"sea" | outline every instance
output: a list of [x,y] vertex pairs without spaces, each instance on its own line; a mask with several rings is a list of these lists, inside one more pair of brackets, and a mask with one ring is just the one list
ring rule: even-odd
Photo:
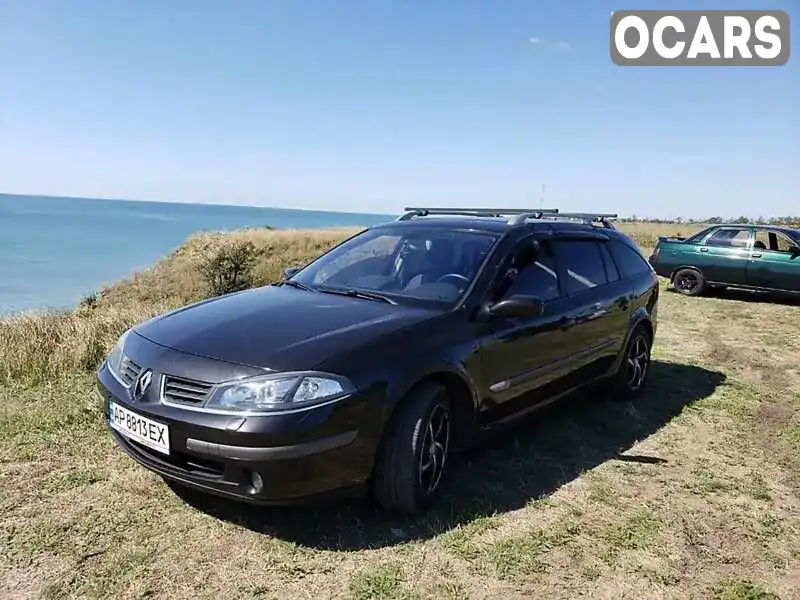
[[314,211],[273,208],[180,203],[9,195],[0,194],[0,314],[75,307],[86,295],[152,264],[197,232],[269,226],[281,229],[368,226],[394,219],[396,215]]

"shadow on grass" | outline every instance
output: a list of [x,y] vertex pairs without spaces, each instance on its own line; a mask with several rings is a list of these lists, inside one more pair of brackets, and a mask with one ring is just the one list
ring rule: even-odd
[[577,393],[521,422],[503,435],[494,438],[453,459],[450,472],[438,503],[421,517],[400,517],[384,513],[368,500],[343,501],[326,505],[284,508],[262,508],[183,491],[179,493],[187,503],[216,517],[299,545],[318,549],[349,550],[380,547],[429,538],[475,519],[521,508],[534,499],[547,496],[585,471],[612,459],[657,466],[670,460],[665,457],[622,455],[637,441],[654,433],[688,406],[711,395],[725,379],[724,374],[699,367],[653,360],[647,390],[634,402],[617,402],[598,399],[596,392]]

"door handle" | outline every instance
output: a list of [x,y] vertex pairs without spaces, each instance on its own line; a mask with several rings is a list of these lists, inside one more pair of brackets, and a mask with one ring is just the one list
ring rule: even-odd
[[559,322],[559,327],[563,330],[567,330],[575,326],[576,322],[575,318],[569,317],[562,317]]
[[762,257],[762,253],[758,252],[759,253],[752,253],[751,257],[752,256],[754,258],[758,258]]
[[698,250],[701,252],[708,252],[708,248],[703,247]]
[[609,312],[608,306],[599,302],[592,305],[592,307],[584,312],[580,313],[576,319],[576,324],[578,320],[582,321],[595,319],[601,317],[605,315]]

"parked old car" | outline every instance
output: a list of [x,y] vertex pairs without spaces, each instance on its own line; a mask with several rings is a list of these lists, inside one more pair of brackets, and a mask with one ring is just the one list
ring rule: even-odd
[[706,228],[688,238],[662,237],[648,260],[658,275],[669,279],[677,292],[690,296],[696,296],[711,288],[725,289],[729,287],[756,291],[800,294],[800,230],[783,227],[760,225],[721,224]]
[[471,445],[485,433],[590,383],[603,382],[620,398],[641,393],[649,373],[650,351],[657,330],[658,278],[635,243],[602,215],[565,215],[550,211],[410,208],[400,219],[360,232],[302,268],[289,269],[280,283],[210,299],[158,316],[126,332],[99,369],[96,382],[110,430],[120,448],[139,463],[170,481],[209,493],[262,504],[293,503],[332,493],[370,492],[385,508],[414,514],[436,498],[452,449]]

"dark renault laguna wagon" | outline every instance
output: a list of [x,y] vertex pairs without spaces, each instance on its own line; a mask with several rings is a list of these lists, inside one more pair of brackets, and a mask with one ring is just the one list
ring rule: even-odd
[[589,383],[602,382],[620,398],[637,394],[645,384],[657,322],[658,278],[634,242],[615,228],[607,215],[566,215],[553,211],[515,211],[496,209],[410,209],[398,220],[363,231],[301,269],[287,269],[284,280],[276,284],[206,300],[151,319],[125,333],[98,370],[98,388],[112,436],[130,457],[169,481],[217,495],[264,504],[296,503],[335,493],[371,493],[385,509],[418,513],[435,499],[452,452],[471,443],[486,432]]

